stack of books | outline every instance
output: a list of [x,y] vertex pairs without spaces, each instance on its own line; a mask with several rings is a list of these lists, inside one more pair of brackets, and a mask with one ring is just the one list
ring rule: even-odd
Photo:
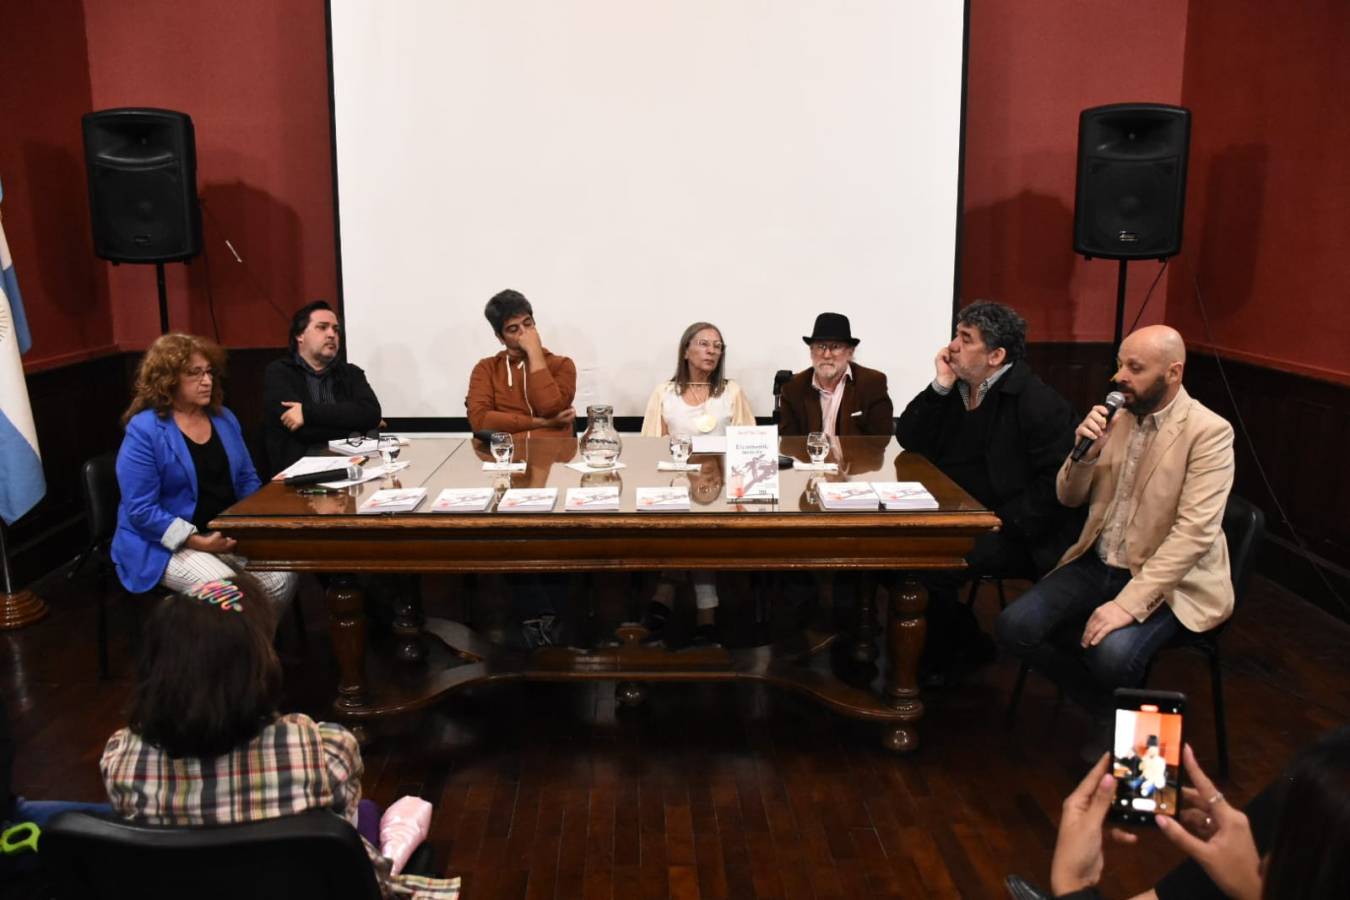
[[449,488],[442,490],[431,507],[431,512],[444,513],[463,513],[484,512],[490,507],[496,493],[492,487],[468,488],[461,489]]
[[361,502],[357,510],[358,514],[403,513],[412,511],[420,504],[427,494],[427,490],[421,487],[378,490]]
[[620,502],[620,490],[618,486],[602,486],[598,487],[580,487],[568,489],[565,498],[565,511],[574,512],[619,511]]
[[934,510],[940,508],[936,498],[918,482],[873,482],[872,486],[886,510]]
[[551,512],[555,504],[558,488],[514,488],[506,491],[498,503],[496,511],[506,513]]
[[868,482],[828,482],[822,481],[816,484],[817,496],[822,508],[828,510],[876,510],[879,505],[879,498]]
[[640,512],[686,512],[690,510],[690,499],[688,486],[673,486],[671,487],[640,487],[636,489],[636,509]]

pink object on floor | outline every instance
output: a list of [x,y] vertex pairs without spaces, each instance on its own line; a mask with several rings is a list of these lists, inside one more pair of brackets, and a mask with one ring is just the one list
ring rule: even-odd
[[421,798],[410,796],[404,796],[389,806],[380,820],[380,847],[382,855],[391,860],[393,874],[400,873],[413,852],[428,836],[433,805]]

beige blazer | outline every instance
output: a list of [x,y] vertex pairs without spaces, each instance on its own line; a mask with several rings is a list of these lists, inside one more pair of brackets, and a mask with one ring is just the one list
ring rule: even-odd
[[[1141,623],[1164,601],[1184,626],[1195,633],[1211,630],[1232,615],[1234,600],[1226,541],[1221,526],[1234,475],[1233,430],[1229,423],[1194,399],[1182,388],[1169,415],[1141,463],[1134,488],[1138,502],[1125,531],[1125,553],[1132,578],[1115,599]],[[1057,495],[1065,506],[1076,507],[1090,501],[1089,515],[1078,541],[1060,558],[1060,567],[1091,551],[1103,529],[1123,462],[1132,421],[1121,421],[1113,430],[1094,464],[1065,461],[1057,476]]]

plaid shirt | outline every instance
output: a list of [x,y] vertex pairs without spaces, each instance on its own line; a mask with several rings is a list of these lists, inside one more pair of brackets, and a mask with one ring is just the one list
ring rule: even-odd
[[[99,764],[112,807],[121,816],[145,824],[179,826],[232,824],[276,818],[316,808],[329,809],[355,825],[363,766],[357,741],[349,731],[335,724],[317,723],[301,713],[279,716],[247,744],[216,758],[172,758],[125,727],[110,737]],[[403,874],[390,876],[390,862],[363,838],[384,897],[423,900],[455,900],[459,895],[460,879],[435,879]]]

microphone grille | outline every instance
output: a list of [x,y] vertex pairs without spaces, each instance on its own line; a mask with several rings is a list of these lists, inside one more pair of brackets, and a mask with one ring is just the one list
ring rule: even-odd
[[1125,396],[1120,391],[1112,391],[1105,397],[1105,405],[1112,410],[1118,409],[1125,404]]

